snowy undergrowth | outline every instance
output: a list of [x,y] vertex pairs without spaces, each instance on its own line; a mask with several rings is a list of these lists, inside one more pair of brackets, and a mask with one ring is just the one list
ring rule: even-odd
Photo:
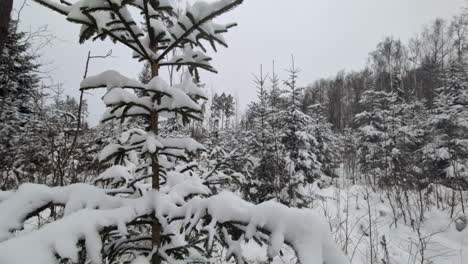
[[[309,188],[310,193],[315,199],[311,205],[316,214],[324,216],[327,220],[328,224],[326,228],[332,232],[335,240],[347,254],[352,264],[387,263],[399,263],[465,264],[468,260],[468,228],[458,232],[455,219],[461,215],[461,208],[457,206],[454,220],[450,216],[450,207],[437,209],[435,205],[427,209],[424,214],[424,219],[419,226],[417,220],[409,221],[405,224],[401,214],[395,226],[391,205],[383,192],[369,190],[369,203],[367,203],[367,192],[364,186],[352,186],[340,189],[333,186],[322,189],[317,188],[315,184]],[[254,243],[250,243],[243,246],[247,249],[247,258],[250,263],[263,263],[268,260],[263,251],[262,247]],[[293,250],[283,247],[283,257],[275,259],[274,263],[296,263]],[[451,192],[450,189],[439,187],[446,192]]]
[[[0,263],[18,264],[26,263],[32,259],[39,264],[59,263],[57,257],[77,262],[79,257],[80,243],[85,248],[92,263],[101,263],[101,253],[102,243],[100,233],[107,228],[115,228],[122,235],[128,234],[126,225],[138,218],[154,212],[162,226],[169,226],[171,222],[179,219],[189,226],[187,232],[204,218],[209,215],[212,220],[205,228],[209,240],[214,241],[216,224],[235,223],[243,226],[244,233],[239,239],[235,239],[222,227],[224,239],[228,247],[227,256],[232,255],[242,264],[244,257],[241,243],[262,235],[268,241],[267,256],[272,259],[279,255],[283,244],[289,244],[297,254],[298,259],[301,263],[320,264],[324,261],[328,263],[347,263],[346,258],[336,246],[322,217],[311,210],[301,210],[287,207],[272,201],[256,205],[246,202],[231,192],[225,192],[205,198],[196,197],[179,206],[180,200],[170,193],[165,193],[152,191],[137,199],[129,199],[107,196],[104,190],[84,184],[53,188],[29,184],[22,187],[7,199],[0,203],[0,207],[10,214],[2,214],[0,227],[4,242],[0,243]],[[45,225],[38,230],[14,236],[14,230],[21,229],[24,222],[28,217],[50,203],[60,203],[65,205],[65,217],[59,220]],[[162,255],[174,244],[159,249]],[[177,190],[179,195],[186,197],[188,193],[182,193],[183,189],[172,188]],[[29,248],[28,254],[21,254],[18,249]],[[200,188],[197,193],[204,193],[206,189]],[[190,193],[195,193],[191,188]]]
[[[438,209],[434,206],[427,208],[422,220],[418,220],[419,215],[415,212],[418,207],[414,202],[413,215],[404,223],[403,216],[399,215],[396,226],[390,203],[383,192],[369,192],[369,200],[366,199],[368,193],[363,186],[353,186],[346,190],[332,188],[316,191],[326,199],[317,205],[317,210],[325,212],[328,217],[332,231],[339,242],[352,259],[352,263],[370,263],[372,253],[373,263],[421,263],[465,263],[468,258],[468,229],[458,233],[448,210]],[[371,243],[373,248],[371,253]]]
[[[398,214],[396,225],[391,204],[384,191],[374,191],[364,186],[351,186],[344,188],[331,187],[320,189],[314,184],[308,191],[314,199],[311,205],[315,213],[323,215],[328,221],[328,228],[333,234],[335,239],[354,264],[383,263],[416,263],[461,264],[468,263],[468,228],[458,231],[456,221],[459,216],[463,215],[461,206],[455,206],[454,218],[450,217],[451,209],[448,204],[437,207],[435,203],[425,208],[422,221],[418,220],[418,206],[416,202],[417,193],[410,193],[408,198],[413,207],[411,212],[407,212],[407,219],[406,224],[402,215]],[[287,263],[296,263],[293,256],[288,250],[282,260]],[[252,261],[262,259],[262,254],[249,253]],[[442,194],[451,195],[451,189],[438,186]],[[365,198],[369,196],[369,201]]]

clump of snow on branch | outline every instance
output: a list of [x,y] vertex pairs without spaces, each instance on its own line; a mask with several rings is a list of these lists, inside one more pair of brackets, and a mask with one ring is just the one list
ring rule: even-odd
[[[196,197],[185,202],[182,198],[194,193],[205,193],[209,191],[201,184],[194,184],[190,177],[178,175],[173,177],[170,183],[172,187],[168,193],[151,191],[139,198],[134,199],[118,198],[106,195],[105,191],[92,186],[81,185],[51,188],[42,186],[28,185],[22,187],[9,199],[1,204],[4,208],[15,208],[17,212],[15,217],[4,217],[1,222],[3,231],[19,228],[27,216],[45,204],[52,202],[62,202],[68,210],[64,218],[45,226],[37,231],[12,238],[0,244],[0,262],[12,264],[26,263],[33,258],[37,264],[59,263],[55,255],[77,262],[80,241],[84,241],[84,245],[92,263],[101,263],[101,253],[102,244],[99,232],[106,228],[114,227],[122,234],[126,233],[126,225],[140,217],[154,212],[160,223],[169,228],[171,222],[177,219],[190,224],[190,228],[202,223],[201,219],[208,216],[215,220],[204,228],[211,234],[215,224],[235,223],[244,225],[246,230],[243,238],[249,240],[259,231],[269,235],[268,256],[272,258],[278,255],[282,244],[286,243],[291,245],[297,253],[300,262],[313,264],[332,263],[348,263],[342,252],[334,244],[321,217],[308,210],[289,208],[274,202],[267,202],[257,205],[246,202],[230,192],[225,192],[205,198]],[[243,253],[237,243],[227,238],[229,250],[236,256]],[[26,254],[18,254],[17,249],[26,247],[31,250]],[[162,250],[170,250],[172,245],[166,245]],[[18,205],[33,204],[30,206],[18,207]],[[99,210],[94,208],[109,208],[109,210]],[[68,198],[66,193],[73,193]],[[33,192],[32,196],[24,194]],[[42,201],[35,204],[31,201]]]

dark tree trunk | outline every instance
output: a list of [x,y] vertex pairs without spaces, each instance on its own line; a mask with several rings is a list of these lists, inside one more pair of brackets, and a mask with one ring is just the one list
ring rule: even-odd
[[10,20],[10,15],[12,8],[13,4],[13,0],[0,0],[0,52],[2,51],[7,37]]

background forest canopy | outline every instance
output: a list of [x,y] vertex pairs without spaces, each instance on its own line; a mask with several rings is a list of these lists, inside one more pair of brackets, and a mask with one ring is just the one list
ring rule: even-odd
[[[201,70],[215,72],[205,49],[227,47],[223,37],[236,23],[221,25],[210,20],[240,5],[241,0],[223,0],[211,4],[175,6],[164,1],[110,1],[94,11],[57,1],[53,6],[49,0],[35,0],[67,16],[78,10],[94,17],[96,10],[111,13],[107,26],[121,25],[122,37],[87,21],[80,32],[80,41],[109,38],[132,49],[134,58],[143,62],[140,75],[126,77],[115,71],[88,74],[92,61],[108,59],[113,54],[88,54],[79,98],[67,96],[62,85],[54,83],[41,64],[40,48],[54,43],[45,27],[33,33],[19,30],[22,19],[10,21],[6,42],[0,56],[0,211],[25,193],[36,195],[33,210],[24,215],[0,216],[0,261],[9,244],[29,224],[38,230],[43,226],[83,208],[91,208],[97,212],[129,206],[137,216],[124,223],[107,219],[108,230],[99,230],[97,237],[85,239],[103,241],[100,253],[94,253],[81,237],[72,243],[79,251],[59,249],[51,255],[64,263],[98,263],[101,258],[110,263],[154,264],[178,260],[205,261],[232,257],[237,263],[265,263],[271,260],[294,263],[312,259],[314,254],[324,254],[316,263],[346,264],[348,259],[353,263],[403,263],[400,257],[411,263],[462,263],[468,256],[468,245],[455,239],[467,237],[468,163],[468,10],[464,9],[450,20],[436,19],[425,25],[419,33],[405,43],[396,36],[385,37],[370,51],[366,68],[351,72],[341,71],[332,77],[319,79],[308,85],[297,83],[302,70],[292,55],[289,65],[259,65],[259,71],[249,76],[258,96],[241,109],[238,96],[225,92],[209,92]],[[107,88],[103,100],[107,108],[99,125],[88,126],[87,117],[99,114],[88,110],[88,89]],[[324,246],[308,254],[298,242],[309,242],[294,225],[310,232],[319,232]],[[326,217],[327,225],[314,227],[277,216],[276,211],[298,218],[315,219],[309,211]],[[402,230],[410,249],[400,256],[397,246],[403,243],[394,237],[391,230]],[[143,31],[124,10],[127,4],[141,11]],[[445,241],[445,230],[452,242],[442,253],[434,251],[432,241]],[[248,258],[243,251],[246,246],[268,252],[253,260]],[[442,231],[431,229],[439,212],[447,229]],[[155,198],[160,199],[148,208],[136,206],[136,201]],[[233,203],[233,214],[209,209]],[[93,201],[73,200],[85,190]],[[159,74],[159,67],[167,69],[167,83]],[[328,239],[327,230],[331,232],[339,250]],[[48,198],[42,200],[38,193],[46,193]],[[248,215],[242,208],[252,208]],[[71,194],[65,197],[60,190]]]

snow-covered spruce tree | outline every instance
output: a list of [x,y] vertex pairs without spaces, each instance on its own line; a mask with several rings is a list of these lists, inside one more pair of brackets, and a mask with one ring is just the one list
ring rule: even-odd
[[424,126],[426,132],[426,144],[423,149],[424,157],[424,168],[432,177],[431,182],[437,181],[452,188],[461,189],[468,189],[468,166],[467,162],[468,156],[468,112],[467,108],[468,102],[468,76],[461,64],[455,63],[445,72],[442,80],[446,85],[436,90],[438,94],[434,102],[433,116],[431,115]]
[[25,166],[33,167],[37,164],[32,160],[28,160],[27,154],[30,153],[32,145],[25,138],[26,133],[35,127],[34,122],[37,118],[35,106],[35,101],[39,96],[39,79],[36,72],[39,65],[35,62],[35,57],[30,55],[30,43],[25,40],[26,34],[18,31],[16,21],[12,21],[9,27],[4,48],[0,55],[0,156],[2,157],[0,161],[0,189],[16,187],[18,183],[34,180],[30,176],[23,178],[22,172]]
[[[326,231],[326,225],[312,211],[295,209],[273,202],[253,205],[228,192],[212,195],[202,180],[191,167],[178,166],[176,161],[204,147],[190,138],[165,138],[159,128],[159,120],[179,115],[186,122],[197,117],[200,107],[195,98],[204,95],[189,77],[180,85],[170,87],[158,74],[160,66],[173,65],[187,68],[196,75],[197,68],[213,70],[203,52],[192,50],[203,40],[224,43],[220,34],[230,27],[214,24],[211,19],[240,4],[242,0],[222,0],[210,3],[197,3],[188,7],[186,14],[175,18],[169,1],[141,1],[85,0],[72,4],[64,1],[36,0],[66,16],[69,20],[83,24],[81,39],[108,37],[131,48],[137,58],[148,61],[152,67],[152,80],[146,85],[113,71],[108,71],[82,80],[81,89],[108,88],[103,99],[108,108],[102,120],[125,119],[136,116],[149,116],[151,121],[150,130],[146,131],[136,128],[126,131],[119,141],[106,147],[100,155],[101,160],[130,161],[146,168],[147,175],[139,174],[120,165],[108,168],[98,179],[120,180],[109,189],[101,189],[91,185],[81,184],[52,188],[41,185],[23,184],[16,192],[0,192],[0,263],[21,264],[33,261],[38,264],[62,263],[70,261],[76,263],[128,263],[137,264],[160,263],[211,263],[215,254],[228,258],[234,257],[238,263],[245,263],[242,251],[244,240],[253,239],[261,244],[268,243],[267,255],[270,259],[280,254],[282,244],[289,244],[296,251],[299,263],[317,264],[330,263],[349,263]],[[23,227],[27,219],[41,212],[51,204],[64,205],[64,217],[37,230],[15,237],[15,232]],[[147,30],[142,30],[132,17],[128,6],[139,8]],[[170,51],[175,48],[183,49],[182,55],[171,57]],[[17,249],[28,249],[27,255]],[[138,94],[132,90],[143,91]]]
[[344,142],[340,136],[332,130],[332,124],[327,121],[323,114],[323,108],[319,103],[314,105],[308,106],[308,115],[312,118],[312,122],[308,125],[308,130],[315,138],[316,143],[312,151],[321,165],[320,169],[321,171],[321,175],[333,178],[336,177],[335,169],[339,167],[340,160],[339,153],[341,153],[344,146]]
[[249,144],[251,144],[251,133],[237,128],[236,130],[222,131],[217,139],[213,141],[209,140],[204,141],[204,145],[208,150],[202,154],[199,162],[199,166],[204,180],[211,188],[222,189],[226,189],[235,192],[239,191],[243,196],[243,198],[249,201],[256,201],[248,194],[252,194],[249,189],[253,180],[252,173],[254,165],[249,150]]
[[[61,85],[53,86],[39,85],[38,64],[30,49],[30,38],[24,33],[17,30],[18,23],[14,21],[10,25],[7,41],[3,52],[0,56],[0,154],[0,189],[17,188],[21,183],[30,182],[52,185],[63,185],[65,178],[76,183],[79,172],[84,169],[83,164],[77,169],[76,160],[84,160],[89,157],[85,152],[83,142],[77,141],[72,151],[70,147],[76,126],[77,102],[70,98],[63,98]],[[51,101],[45,99],[53,97]]]
[[251,143],[249,145],[250,152],[257,160],[254,172],[254,177],[249,179],[248,183],[243,188],[245,191],[245,195],[250,200],[258,202],[267,200],[279,196],[278,189],[275,185],[277,179],[274,174],[276,165],[274,159],[275,152],[272,146],[272,139],[271,130],[268,123],[270,117],[268,101],[269,96],[266,85],[266,81],[268,78],[268,74],[264,74],[262,66],[260,66],[260,75],[254,75],[254,80],[257,90],[257,101],[250,104],[248,114],[250,126],[249,133]]
[[268,195],[278,197],[280,192],[280,178],[286,174],[286,170],[285,161],[282,154],[284,150],[284,145],[281,144],[282,129],[283,127],[281,120],[283,108],[287,99],[281,97],[282,92],[280,86],[280,80],[279,76],[275,70],[275,64],[273,61],[272,66],[272,72],[269,77],[270,89],[267,93],[268,94],[267,103],[267,110],[266,114],[267,120],[267,131],[269,131],[268,139],[270,144],[266,159],[270,164],[268,165],[271,171],[271,175],[273,179],[269,184],[273,187],[274,191]]
[[424,104],[416,99],[408,100],[398,92],[389,92],[369,90],[363,93],[360,103],[363,110],[355,116],[354,124],[357,129],[357,154],[362,174],[366,177],[366,181],[376,187],[392,187],[399,192],[414,189],[425,189],[430,182],[426,180],[429,171],[425,170],[422,161],[423,156],[422,151],[424,139],[424,123],[428,115]]
[[258,101],[250,104],[247,114],[247,128],[251,133],[251,154],[255,159],[256,166],[252,176],[252,181],[247,184],[246,198],[259,202],[275,198],[285,204],[290,205],[306,206],[304,187],[323,176],[334,176],[334,168],[338,161],[338,146],[339,140],[332,131],[330,126],[324,119],[320,110],[320,106],[315,105],[306,107],[308,114],[303,111],[301,101],[303,97],[302,89],[297,86],[297,75],[299,70],[293,65],[289,71],[289,78],[284,83],[286,88],[282,93],[286,95],[281,97],[281,91],[279,87],[279,79],[273,70],[271,81],[272,86],[270,92],[265,89],[265,81],[267,77],[262,74],[256,78],[258,97]]
[[311,183],[316,179],[320,177],[321,171],[321,165],[313,151],[318,143],[312,133],[308,129],[309,124],[312,124],[313,120],[300,109],[300,98],[302,95],[302,88],[298,87],[297,82],[298,74],[300,70],[294,65],[294,58],[291,67],[288,71],[289,75],[287,80],[284,83],[286,87],[285,92],[287,96],[288,104],[287,108],[281,111],[279,114],[280,123],[282,127],[281,131],[281,142],[284,147],[282,156],[284,157],[286,175],[280,178],[278,184],[280,187],[281,193],[279,199],[284,203],[290,205],[304,205],[304,195],[301,189],[306,183]]
[[427,110],[423,103],[414,98],[412,101],[406,101],[400,100],[395,104],[391,106],[392,112],[392,120],[390,133],[391,139],[390,143],[394,145],[390,153],[391,157],[391,164],[390,179],[387,180],[387,184],[401,187],[405,189],[410,188],[421,189],[426,188],[428,183],[424,179],[427,175],[422,168],[422,156],[419,151],[424,141],[424,135],[423,124],[428,114]]
[[[258,102],[254,102],[250,107],[252,109],[251,111],[255,120],[253,123],[254,126],[251,128],[256,132],[254,133],[256,136],[254,146],[254,151],[257,151],[260,157],[263,159],[266,151],[267,137],[266,132],[267,134],[268,104],[267,106],[268,94],[265,85],[266,80],[268,76],[263,74],[263,69],[260,65],[260,75],[258,76],[254,75],[254,81],[257,87],[257,92]],[[267,168],[263,168],[261,170],[263,171]]]
[[365,177],[366,182],[375,187],[382,179],[386,179],[390,175],[391,167],[391,154],[395,145],[392,136],[391,124],[397,122],[393,118],[391,106],[396,103],[397,98],[395,93],[391,93],[380,91],[369,90],[364,93],[359,103],[363,106],[363,111],[355,116],[355,124],[358,128],[358,155],[361,166],[361,171]]

